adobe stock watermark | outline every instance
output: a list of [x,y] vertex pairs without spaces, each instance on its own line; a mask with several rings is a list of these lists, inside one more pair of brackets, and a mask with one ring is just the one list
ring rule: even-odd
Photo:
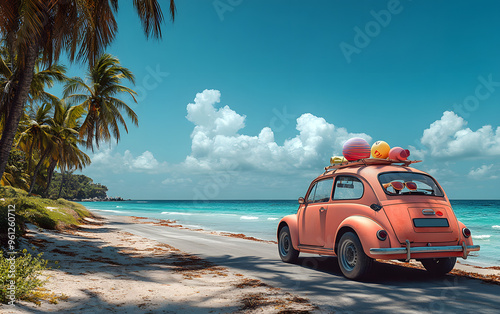
[[295,115],[293,114],[289,114],[285,105],[281,110],[276,109],[278,108],[273,108],[272,112],[273,116],[270,121],[269,125],[273,132],[280,132],[284,130],[290,123],[290,122],[295,120]]
[[147,74],[140,80],[140,84],[136,85],[134,89],[137,93],[136,97],[137,101],[141,101],[145,100],[150,92],[158,88],[165,79],[167,77],[170,75],[168,72],[163,72],[160,68],[160,64],[157,64],[154,69],[150,66],[146,67]]
[[[440,295],[438,299],[434,300],[419,310],[419,312],[430,313],[448,313],[454,311],[446,308],[446,303],[452,303],[459,298],[461,294],[459,282],[458,283],[459,278],[458,276],[454,276],[450,278],[445,278],[443,281],[444,286],[440,291]],[[436,291],[435,296],[439,290],[438,290],[434,290]]]
[[7,245],[9,251],[6,253],[10,256],[7,259],[9,265],[8,270],[6,282],[3,283],[7,286],[6,297],[8,301],[8,305],[15,306],[16,298],[15,299],[16,289],[16,259],[15,259],[17,252],[15,251],[16,245],[16,236],[15,232],[16,226],[15,205],[8,205],[7,218],[8,229],[7,232],[8,241]]
[[363,49],[369,46],[373,38],[377,37],[383,29],[389,26],[394,16],[400,14],[404,8],[399,0],[389,0],[387,3],[386,8],[379,11],[370,10],[370,14],[373,18],[373,20],[368,21],[363,28],[356,26],[354,28],[354,36],[352,44],[342,41],[339,46],[348,64],[352,63],[352,55],[361,53]]
[[495,91],[495,87],[500,87],[500,81],[494,82],[491,74],[490,73],[486,79],[482,76],[478,76],[479,83],[474,90],[474,94],[469,96],[465,97],[462,103],[456,104],[456,102],[453,106],[453,111],[458,114],[464,118],[468,118],[471,112],[478,110],[481,101],[487,100]]
[[[500,86],[500,81],[494,81],[492,76],[494,75],[490,74],[486,76],[480,75],[477,78],[478,83],[474,89],[474,92],[465,97],[464,98],[461,103],[454,103],[452,106],[452,111],[463,118],[469,118],[472,112],[479,110],[481,102],[483,102],[490,98]],[[429,148],[427,146],[423,145],[421,139],[414,139],[413,143],[415,149],[425,154]]]
[[226,13],[234,11],[235,8],[243,3],[243,0],[216,0],[212,2],[212,4],[221,22],[224,21],[224,16]]
[[[230,160],[228,164],[225,168],[225,170],[219,171],[215,171],[210,174],[210,178],[206,180],[202,187],[195,187],[193,190],[193,202],[206,201],[216,199],[225,188],[229,187],[233,179],[238,176],[238,171],[240,168],[240,163],[234,160]],[[289,113],[286,106],[282,106],[281,110],[277,108],[273,108],[272,111],[273,115],[269,122],[269,126],[274,133],[281,132],[293,121],[295,121],[295,115]]]
[[239,167],[239,163],[235,161],[230,161],[226,169],[222,171],[216,171],[210,174],[210,177],[207,181],[202,188],[195,187],[193,190],[193,200],[195,203],[200,202],[204,202],[216,199],[220,195],[221,191],[229,186],[233,178],[237,176],[237,171]]

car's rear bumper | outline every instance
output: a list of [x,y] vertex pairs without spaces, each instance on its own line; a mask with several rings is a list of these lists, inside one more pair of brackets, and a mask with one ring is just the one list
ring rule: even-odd
[[369,252],[373,255],[399,255],[403,254],[406,255],[406,260],[412,259],[412,254],[427,253],[443,253],[458,252],[462,252],[462,258],[466,259],[470,251],[480,251],[480,245],[472,245],[468,246],[462,241],[462,245],[452,246],[437,246],[415,247],[410,247],[410,242],[406,239],[406,247],[390,248],[371,248]]

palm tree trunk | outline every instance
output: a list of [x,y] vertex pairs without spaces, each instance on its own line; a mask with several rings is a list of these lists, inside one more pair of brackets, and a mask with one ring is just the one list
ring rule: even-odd
[[28,161],[27,170],[28,174],[30,173],[31,169],[32,160],[34,144],[35,144],[35,139],[33,138],[28,154]]
[[49,154],[51,149],[47,148],[42,155],[34,171],[31,181],[29,192],[31,194],[35,184],[36,178],[41,167],[46,158]]
[[29,91],[34,74],[34,69],[36,58],[38,53],[37,44],[33,43],[27,46],[27,51],[23,67],[18,70],[18,81],[15,94],[11,101],[6,104],[9,108],[9,114],[6,118],[4,127],[0,141],[0,177],[2,177],[5,169],[19,123],[23,113],[24,106],[27,100]]
[[43,194],[45,198],[46,197],[48,196],[48,192],[50,187],[53,176],[53,173],[55,168],[57,164],[57,160],[52,158],[51,161],[48,171],[46,188]]
[[61,196],[62,191],[64,183],[65,176],[64,175],[64,169],[61,168],[61,176],[62,174],[61,180],[61,184],[59,189],[58,198],[57,196],[58,200]]

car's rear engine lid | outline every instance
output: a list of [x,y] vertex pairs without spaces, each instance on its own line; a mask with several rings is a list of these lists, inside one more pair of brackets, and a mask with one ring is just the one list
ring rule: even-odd
[[400,243],[404,243],[407,239],[411,242],[422,242],[429,243],[458,241],[459,237],[458,225],[454,214],[450,207],[441,205],[431,204],[399,204],[397,205],[385,205],[383,208],[387,216]]

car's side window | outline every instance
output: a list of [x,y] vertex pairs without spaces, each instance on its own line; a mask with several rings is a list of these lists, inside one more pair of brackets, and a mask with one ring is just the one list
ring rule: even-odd
[[310,203],[314,203],[327,202],[330,200],[331,190],[332,192],[333,179],[332,178],[323,180],[317,182],[313,188],[312,188],[308,198],[308,202]]
[[333,199],[336,200],[359,199],[363,196],[364,190],[363,184],[358,178],[350,176],[339,176],[336,178],[335,185],[333,195]]
[[306,201],[308,203],[313,203],[315,192],[318,184],[317,181],[311,189]]

